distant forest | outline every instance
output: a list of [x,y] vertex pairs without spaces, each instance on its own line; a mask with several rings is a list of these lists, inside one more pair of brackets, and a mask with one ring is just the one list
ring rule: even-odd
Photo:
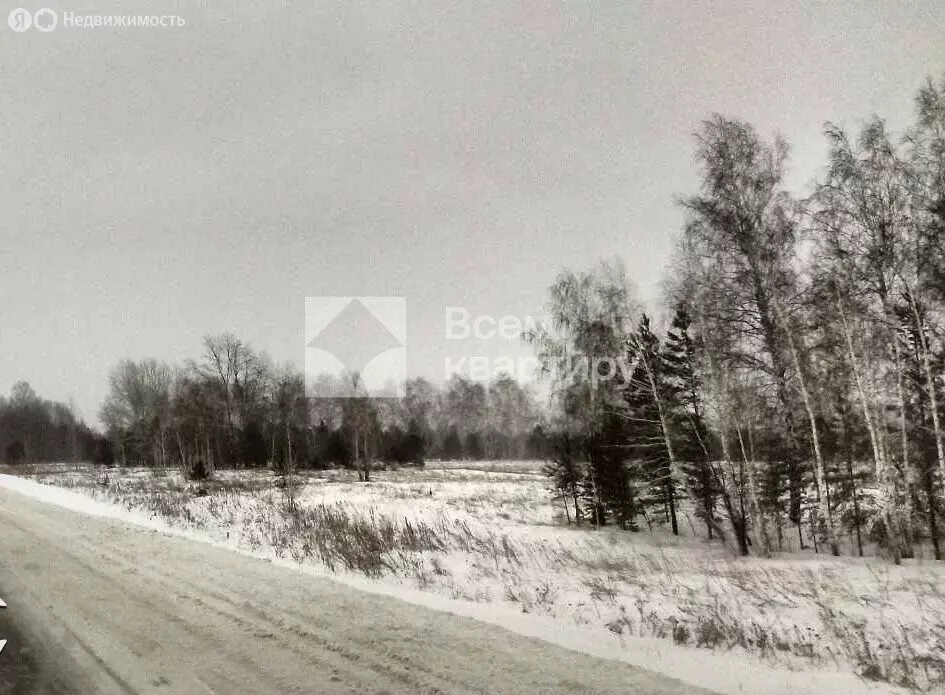
[[521,459],[545,457],[549,438],[542,425],[542,410],[529,391],[510,377],[500,376],[486,385],[457,375],[441,387],[421,378],[407,380],[404,399],[306,398],[304,375],[291,365],[277,367],[269,357],[229,334],[204,338],[202,359],[175,367],[154,360],[122,361],[109,374],[109,393],[99,415],[106,428],[102,436],[75,418],[70,407],[40,399],[25,382],[16,385],[10,399],[1,401],[0,438],[7,463],[90,460],[102,463],[159,467],[180,466],[196,477],[208,476],[217,467],[272,467],[279,471],[357,465],[369,477],[371,461],[421,465],[425,459]]
[[15,383],[8,398],[0,397],[0,450],[6,463],[13,464],[44,461],[85,461],[107,457],[110,444],[106,438],[89,427],[77,417],[74,408],[65,404],[41,399],[25,381]]

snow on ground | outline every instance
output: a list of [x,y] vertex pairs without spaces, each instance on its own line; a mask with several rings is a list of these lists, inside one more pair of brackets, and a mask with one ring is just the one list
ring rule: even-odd
[[265,472],[224,471],[201,497],[175,473],[161,475],[142,470],[108,471],[62,465],[36,470],[36,482],[0,475],[0,485],[87,513],[114,517],[267,557],[368,590],[483,620],[592,654],[629,662],[722,692],[891,692],[890,681],[925,691],[942,684],[945,650],[945,572],[933,564],[913,563],[895,567],[878,560],[826,559],[821,556],[784,556],[768,560],[736,558],[723,548],[691,537],[568,528],[559,523],[559,511],[552,508],[538,462],[492,463],[484,465],[429,464],[426,469],[376,472],[372,483],[359,483],[351,472],[331,471],[303,477],[289,504],[277,478]]

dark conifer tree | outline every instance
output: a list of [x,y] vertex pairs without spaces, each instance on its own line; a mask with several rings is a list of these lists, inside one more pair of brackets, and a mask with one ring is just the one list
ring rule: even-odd
[[671,411],[676,432],[676,444],[681,464],[682,473],[686,476],[687,488],[694,497],[695,513],[704,521],[709,539],[713,539],[713,532],[719,527],[715,518],[715,509],[719,493],[719,484],[714,475],[710,459],[709,433],[704,418],[702,383],[697,366],[698,341],[690,333],[691,320],[685,306],[678,305],[661,351],[661,360],[664,376],[666,399],[672,406]]
[[672,528],[674,534],[678,536],[678,523],[677,506],[679,493],[664,437],[674,435],[663,430],[657,399],[663,404],[664,414],[674,411],[674,404],[665,400],[675,392],[666,388],[663,359],[661,359],[659,338],[653,333],[648,316],[643,314],[634,336],[628,362],[634,364],[624,394],[624,415],[626,422],[630,458],[638,465],[645,491],[641,501],[646,506],[662,512]]

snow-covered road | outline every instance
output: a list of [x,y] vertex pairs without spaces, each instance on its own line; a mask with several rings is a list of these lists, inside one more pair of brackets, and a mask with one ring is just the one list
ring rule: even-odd
[[[305,575],[265,561],[113,520],[88,516],[37,501],[10,490],[0,489],[0,592],[26,632],[45,643],[42,652],[67,656],[55,668],[69,673],[79,692],[102,693],[411,693],[473,693],[514,695],[565,693],[692,693],[707,692],[627,664],[594,658],[463,617],[446,614]],[[8,648],[0,659],[14,658],[15,650]]]

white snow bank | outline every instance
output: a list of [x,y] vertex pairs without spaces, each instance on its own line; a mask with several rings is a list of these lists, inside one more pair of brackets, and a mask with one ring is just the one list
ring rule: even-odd
[[177,528],[160,519],[113,504],[102,502],[83,494],[13,476],[0,474],[0,487],[26,495],[38,501],[89,515],[113,519],[270,560],[275,564],[296,569],[319,578],[338,582],[357,589],[394,598],[432,609],[472,618],[573,650],[606,659],[618,660],[727,695],[762,694],[779,695],[818,694],[873,695],[881,693],[907,693],[884,683],[878,684],[865,681],[851,674],[816,671],[791,671],[767,666],[742,655],[678,646],[665,640],[614,635],[604,628],[569,625],[552,617],[521,613],[508,606],[492,603],[484,604],[432,594],[404,586],[391,577],[375,580],[348,573],[331,573],[319,566],[305,565],[274,556],[272,552],[253,552],[214,538],[207,534]]

